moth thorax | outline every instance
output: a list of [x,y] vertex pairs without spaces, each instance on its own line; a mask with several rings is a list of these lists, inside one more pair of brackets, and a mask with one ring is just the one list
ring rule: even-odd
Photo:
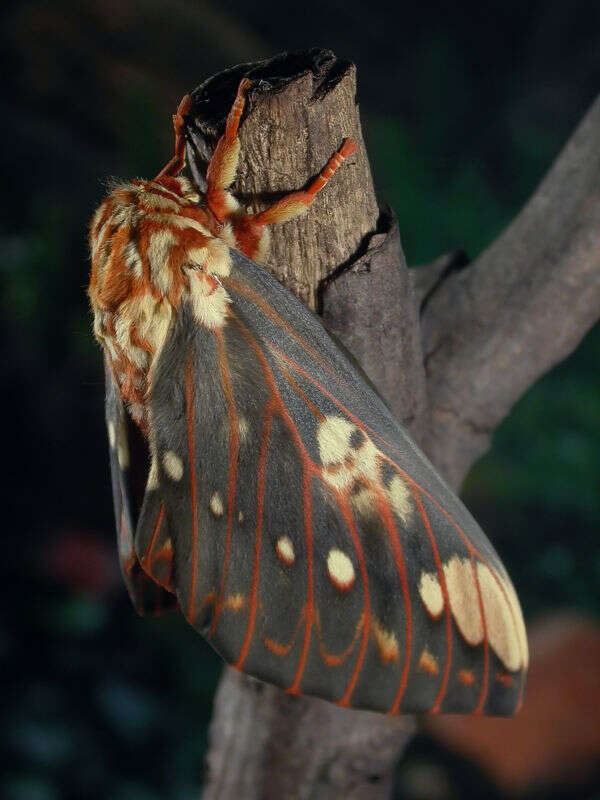
[[164,344],[176,310],[182,302],[187,302],[200,325],[213,330],[223,327],[227,318],[229,298],[219,279],[230,274],[231,258],[228,243],[210,234],[206,212],[196,205],[198,199],[186,179],[169,177],[158,181],[136,181],[118,185],[98,209],[90,225],[92,267],[89,294],[95,317],[94,332],[108,355],[123,399],[135,420],[144,421],[146,400],[152,368]]

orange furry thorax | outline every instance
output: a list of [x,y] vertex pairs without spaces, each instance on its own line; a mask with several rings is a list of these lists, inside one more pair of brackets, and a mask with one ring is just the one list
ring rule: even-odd
[[210,306],[203,309],[206,322],[217,325],[226,311],[224,292],[212,275],[228,275],[230,261],[228,245],[220,236],[229,234],[209,210],[199,205],[200,198],[186,178],[165,176],[152,181],[134,181],[118,184],[100,206],[91,221],[89,234],[92,262],[89,295],[94,316],[94,333],[106,352],[116,376],[122,396],[135,420],[145,428],[145,405],[151,367],[166,338],[174,313],[183,299],[188,299],[196,306]]

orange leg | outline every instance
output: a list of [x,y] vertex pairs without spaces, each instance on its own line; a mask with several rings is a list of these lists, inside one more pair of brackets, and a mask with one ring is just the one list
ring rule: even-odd
[[352,139],[346,139],[339,150],[330,158],[318,176],[312,182],[306,190],[297,191],[286,195],[263,211],[256,214],[238,214],[233,219],[233,229],[239,249],[250,258],[258,258],[261,262],[266,256],[268,245],[268,235],[265,227],[272,224],[289,220],[304,213],[314,201],[317,194],[327,183],[348,156],[355,152],[358,146]]
[[214,151],[207,169],[207,185],[206,198],[207,204],[220,222],[224,221],[229,215],[227,206],[228,194],[226,190],[234,180],[239,158],[240,144],[238,136],[239,123],[245,106],[245,96],[252,83],[248,78],[243,78],[239,84],[235,100],[228,115],[224,134],[220,138]]
[[192,101],[190,95],[185,95],[180,102],[176,113],[173,117],[173,122],[175,137],[175,145],[173,157],[158,174],[154,180],[170,176],[175,176],[183,169],[185,161],[185,140],[183,134],[184,117],[190,110]]
[[304,213],[313,202],[317,194],[331,178],[347,157],[357,151],[357,144],[351,139],[345,139],[340,149],[332,155],[320,173],[306,190],[294,192],[286,195],[263,211],[252,216],[252,223],[262,226],[286,221]]

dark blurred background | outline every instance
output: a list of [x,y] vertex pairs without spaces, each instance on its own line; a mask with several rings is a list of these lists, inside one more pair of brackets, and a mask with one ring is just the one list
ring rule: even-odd
[[[305,0],[301,3],[131,0],[5,2],[0,51],[2,70],[2,172],[0,356],[4,383],[5,459],[0,656],[3,670],[0,766],[0,796],[17,800],[199,798],[213,694],[222,665],[211,649],[176,616],[143,620],[135,616],[118,574],[104,426],[101,356],[91,337],[85,289],[89,272],[85,224],[102,195],[106,175],[151,177],[172,154],[171,114],[182,96],[209,75],[231,65],[309,46],[325,46],[357,63],[363,125],[381,199],[390,203],[399,217],[408,263],[415,266],[459,246],[474,258],[518,211],[600,89],[600,6],[598,2],[551,0],[411,4]],[[597,622],[600,611],[600,402],[599,383],[600,331],[597,326],[568,359],[524,395],[495,435],[492,450],[474,467],[463,490],[466,501],[501,553],[519,591],[532,636],[534,665],[523,714],[514,721],[449,720],[431,724],[413,743],[398,773],[398,796],[415,799],[473,797],[600,798],[600,648]]]

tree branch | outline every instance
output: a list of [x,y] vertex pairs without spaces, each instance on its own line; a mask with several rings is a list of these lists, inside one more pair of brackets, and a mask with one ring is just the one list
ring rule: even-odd
[[571,352],[600,315],[600,100],[599,96],[532,197],[503,234],[466,269],[448,274],[429,298],[422,317],[422,334],[431,416],[425,440],[426,452],[452,486],[458,486],[472,462],[488,448],[491,434],[519,397],[544,373]]

